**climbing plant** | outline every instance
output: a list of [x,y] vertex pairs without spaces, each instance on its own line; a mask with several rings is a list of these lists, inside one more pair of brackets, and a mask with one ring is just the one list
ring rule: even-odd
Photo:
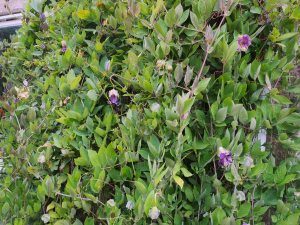
[[300,118],[299,109],[299,26],[300,14],[299,1],[201,0],[130,0],[126,1],[90,0],[30,0],[24,13],[23,26],[8,44],[1,45],[5,50],[0,58],[2,74],[6,81],[1,100],[0,153],[4,163],[0,177],[0,224],[22,225],[33,224],[77,225],[106,224],[185,224],[260,225],[264,224],[299,225]]

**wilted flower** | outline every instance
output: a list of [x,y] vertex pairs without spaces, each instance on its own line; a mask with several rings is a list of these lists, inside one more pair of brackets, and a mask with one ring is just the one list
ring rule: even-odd
[[248,48],[251,44],[251,39],[249,35],[245,34],[243,35],[239,35],[238,38],[238,51],[244,51],[244,52],[248,50]]
[[108,24],[108,20],[106,19],[102,21],[102,25],[105,26]]
[[49,27],[47,23],[46,22],[42,22],[40,25],[40,29],[43,31],[47,31]]
[[151,110],[151,111],[155,112],[159,112],[161,106],[159,105],[161,104],[154,102],[156,103],[151,104],[150,108]]
[[61,46],[62,46],[61,50],[63,53],[66,52],[67,48],[67,44],[65,40],[61,41]]
[[132,210],[134,207],[134,203],[133,202],[129,200],[126,204],[126,208],[129,210]]
[[26,87],[22,88],[18,89],[20,88],[15,88],[17,92],[17,95],[18,99],[27,99],[29,96],[29,89]]
[[119,100],[118,97],[119,99],[119,94],[117,90],[113,89],[111,90],[110,90],[108,94],[109,96],[109,104],[113,105],[117,105],[119,104]]
[[50,215],[48,214],[43,214],[41,218],[41,219],[44,223],[48,223],[50,220]]
[[45,163],[46,159],[44,154],[42,153],[41,153],[38,158],[38,162],[42,164]]
[[166,64],[166,61],[164,60],[158,60],[156,63],[156,67],[159,69],[163,68]]
[[149,210],[149,217],[153,220],[159,219],[158,218],[160,214],[160,210],[155,206],[153,207]]
[[231,166],[231,164],[233,160],[232,161],[232,156],[231,152],[222,147],[219,147],[218,154],[219,158],[220,158],[219,160],[219,164],[224,167],[228,167],[230,164]]
[[110,70],[111,65],[111,61],[109,60],[108,59],[105,63],[105,70],[108,71]]
[[251,156],[246,156],[243,163],[244,167],[248,168],[252,168],[254,165],[253,160]]
[[166,64],[166,68],[170,73],[173,69],[173,68],[171,64],[169,63]]
[[115,203],[114,199],[109,199],[107,202],[108,205],[112,207],[116,206],[115,205]]

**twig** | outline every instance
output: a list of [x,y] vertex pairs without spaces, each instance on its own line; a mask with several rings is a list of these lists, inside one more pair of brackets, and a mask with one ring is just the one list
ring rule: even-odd
[[200,78],[202,75],[207,59],[211,45],[215,42],[216,39],[219,34],[221,27],[226,17],[226,13],[223,13],[223,16],[221,21],[214,36],[211,44],[209,45],[207,45],[204,59],[201,67],[194,81],[190,92],[190,96],[193,96],[196,89],[198,85]]
[[254,225],[254,194],[256,189],[256,185],[255,184],[251,197],[251,215],[252,225]]

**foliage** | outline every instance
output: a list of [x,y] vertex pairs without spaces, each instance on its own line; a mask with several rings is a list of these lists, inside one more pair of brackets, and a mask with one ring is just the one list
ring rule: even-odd
[[[300,126],[299,101],[299,29],[300,9],[298,0],[283,1],[275,0],[269,1],[165,0],[130,0],[126,1],[90,0],[31,0],[27,7],[23,25],[1,57],[2,74],[6,79],[6,92],[1,101],[2,112],[0,144],[4,165],[0,179],[0,223],[17,225],[50,223],[55,225],[128,224],[238,224],[261,224],[296,225],[299,221],[299,160],[300,140],[298,131]],[[244,33],[251,37],[251,45],[238,51],[239,39]],[[218,149],[232,159],[232,163],[224,168]],[[267,142],[263,147],[259,138],[264,131],[268,134]]]

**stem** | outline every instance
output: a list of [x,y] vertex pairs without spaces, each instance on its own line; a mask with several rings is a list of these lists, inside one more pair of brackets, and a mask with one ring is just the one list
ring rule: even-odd
[[205,56],[201,67],[194,81],[190,92],[190,96],[193,96],[196,88],[198,85],[200,78],[201,77],[207,60],[209,52],[211,46],[215,41],[220,32],[221,26],[223,23],[226,17],[226,16],[225,12],[221,21],[213,38],[211,45],[208,45],[206,49]]

